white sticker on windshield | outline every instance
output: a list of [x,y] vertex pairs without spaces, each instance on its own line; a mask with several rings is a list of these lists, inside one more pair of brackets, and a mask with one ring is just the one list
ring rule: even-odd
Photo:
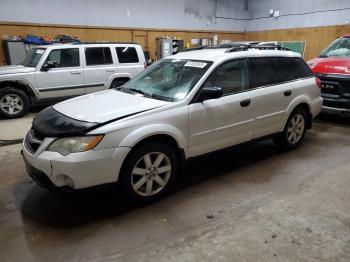
[[199,62],[189,61],[183,66],[189,67],[204,68],[207,64],[208,63]]
[[44,50],[42,49],[37,49],[36,52],[38,54],[43,54],[44,52]]

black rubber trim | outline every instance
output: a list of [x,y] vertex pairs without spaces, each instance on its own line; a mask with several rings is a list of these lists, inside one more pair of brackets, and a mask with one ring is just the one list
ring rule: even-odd
[[337,80],[341,80],[350,81],[350,75],[340,74],[325,74],[315,73],[315,75],[321,79],[321,82],[324,78],[325,82],[327,79]]
[[39,88],[38,91],[41,92],[48,92],[53,91],[68,90],[72,89],[89,88],[103,86],[104,86],[104,83],[101,83],[97,84],[82,85],[72,86],[63,87],[47,88]]

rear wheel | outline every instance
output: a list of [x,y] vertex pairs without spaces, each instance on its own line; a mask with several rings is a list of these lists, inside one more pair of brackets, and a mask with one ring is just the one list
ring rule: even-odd
[[158,142],[144,144],[143,146],[134,149],[127,158],[122,168],[121,179],[123,190],[134,199],[145,202],[152,201],[161,198],[164,194],[168,192],[173,185],[179,169],[178,166],[178,160],[176,154],[172,148],[166,144]]
[[274,140],[276,144],[280,146],[284,149],[289,150],[297,148],[303,139],[307,128],[307,114],[304,109],[300,108],[294,110],[288,119],[283,132],[277,137]]
[[21,117],[27,113],[29,109],[29,103],[30,105],[29,99],[26,93],[22,90],[10,87],[7,88],[1,89],[0,90],[0,114],[5,117],[8,118],[16,118]]
[[129,81],[129,79],[114,79],[110,87],[111,88],[116,88],[124,85],[125,83]]

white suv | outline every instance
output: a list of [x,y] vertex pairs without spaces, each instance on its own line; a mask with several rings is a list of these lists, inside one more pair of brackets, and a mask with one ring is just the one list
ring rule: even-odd
[[145,57],[141,46],[137,44],[125,43],[118,43],[102,44],[92,43],[90,44],[65,44],[35,47],[31,50],[21,65],[0,67],[0,115],[9,118],[21,117],[28,111],[30,104],[48,103],[102,90],[122,85],[139,73],[145,69]]
[[121,180],[122,187],[130,196],[144,200],[150,200],[162,196],[173,184],[184,160],[235,145],[260,138],[273,137],[277,143],[288,149],[296,148],[301,141],[307,128],[311,127],[312,119],[321,111],[322,99],[315,78],[306,64],[295,52],[234,48],[228,49],[213,49],[185,52],[163,59],[154,64],[122,87],[75,98],[57,104],[44,110],[37,115],[23,145],[23,155],[29,174],[38,184],[51,189],[78,189]]

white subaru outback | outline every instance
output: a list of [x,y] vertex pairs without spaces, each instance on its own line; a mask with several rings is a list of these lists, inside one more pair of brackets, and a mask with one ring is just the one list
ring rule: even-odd
[[57,102],[65,99],[122,85],[139,73],[145,69],[145,58],[141,46],[137,44],[125,43],[87,43],[85,44],[64,44],[34,47],[29,53],[21,65],[7,66],[0,67],[0,115],[7,118],[15,118],[23,116],[28,110],[30,105]]
[[184,160],[235,145],[260,138],[274,137],[276,143],[288,149],[295,149],[302,140],[307,129],[311,127],[312,119],[321,111],[322,101],[317,81],[306,64],[298,54],[289,51],[245,49],[232,47],[185,52],[160,60],[123,86],[118,88],[87,95],[65,101],[48,108],[39,113],[34,120],[32,127],[23,143],[23,157],[30,176],[41,186],[51,189],[71,190],[120,181],[123,189],[132,197],[143,200],[151,200],[162,196],[174,183]]

